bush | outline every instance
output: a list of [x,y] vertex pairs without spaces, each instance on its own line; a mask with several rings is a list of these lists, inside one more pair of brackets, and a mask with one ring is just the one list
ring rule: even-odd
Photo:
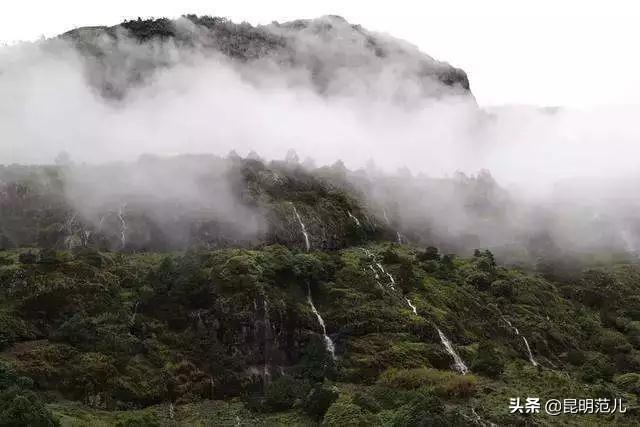
[[490,275],[485,272],[473,272],[466,277],[466,282],[480,291],[484,291],[488,290],[491,283],[491,279]]
[[264,401],[264,410],[273,412],[289,410],[293,406],[296,399],[303,395],[305,391],[305,384],[289,376],[282,376],[268,384],[265,390]]
[[303,401],[303,410],[314,419],[318,420],[322,419],[329,407],[337,400],[339,395],[337,390],[335,387],[331,387],[320,384],[316,384],[306,396]]
[[591,383],[597,382],[599,380],[609,381],[615,371],[615,367],[610,363],[604,355],[599,354],[590,358],[586,362],[582,368],[582,377],[584,381]]
[[408,404],[402,406],[396,413],[391,424],[395,427],[434,426],[440,426],[453,425],[446,422],[445,415],[445,407],[442,401],[429,389],[421,389],[411,400]]
[[27,252],[21,253],[18,258],[18,259],[21,264],[32,264],[36,263],[37,259],[37,255],[30,251]]
[[376,413],[382,409],[381,406],[375,398],[367,393],[364,393],[359,391],[354,394],[352,399],[353,403],[354,403],[362,408],[367,411]]
[[489,342],[483,342],[478,346],[477,356],[472,365],[472,371],[484,374],[492,378],[496,378],[501,375],[504,369],[504,359],[496,350],[495,346]]
[[161,425],[157,417],[153,415],[147,414],[137,414],[133,415],[126,415],[119,419],[115,426],[118,427],[157,427]]
[[22,377],[18,377],[4,365],[0,363],[0,427],[26,426],[41,427],[59,426],[59,422],[54,418],[52,413],[46,408],[37,394],[29,389],[34,384],[30,378]]
[[365,411],[357,405],[347,401],[337,401],[331,405],[325,414],[322,425],[329,427],[344,427],[349,426],[360,427],[368,427],[375,424],[375,417]]
[[425,387],[433,387],[435,391],[439,396],[448,397],[456,397],[465,398],[474,394],[477,381],[476,377],[472,375],[461,375],[448,371],[444,371],[427,368],[405,369],[400,370],[392,368],[382,373],[378,381],[379,384],[389,388],[397,388],[410,390]]
[[628,392],[640,395],[640,374],[634,372],[620,375],[614,378],[614,383],[620,388]]
[[513,287],[511,283],[507,281],[503,280],[496,280],[491,283],[489,290],[492,296],[498,297],[511,298],[513,295]]
[[430,261],[439,261],[440,259],[440,255],[437,248],[432,246],[430,246],[426,248],[424,252],[419,253],[417,256],[418,260],[423,262]]
[[581,366],[585,363],[586,359],[585,355],[582,351],[578,350],[570,350],[567,355],[568,362],[575,366]]
[[616,331],[605,329],[596,337],[596,341],[600,350],[601,351],[608,354],[627,353],[632,350],[632,346],[629,344],[624,335]]

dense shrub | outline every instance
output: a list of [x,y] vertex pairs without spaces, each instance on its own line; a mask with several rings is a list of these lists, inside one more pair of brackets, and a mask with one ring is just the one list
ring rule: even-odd
[[264,394],[264,409],[268,411],[283,411],[291,408],[300,397],[305,395],[309,388],[304,383],[289,376],[282,376],[269,383],[266,387]]
[[465,398],[474,395],[477,381],[474,375],[460,375],[450,371],[443,371],[427,368],[417,368],[415,369],[390,369],[381,374],[378,383],[388,388],[417,389],[423,387],[433,387],[436,393],[441,396],[448,397],[458,397]]
[[375,424],[375,417],[363,410],[360,406],[345,400],[338,400],[329,407],[323,419],[322,425],[328,427],[343,427],[347,426],[352,427],[368,427]]
[[472,371],[483,374],[492,378],[498,377],[504,371],[504,359],[497,351],[495,346],[490,342],[484,341],[479,346],[477,352],[477,356],[471,367]]
[[310,390],[304,398],[302,404],[303,410],[314,419],[321,420],[330,406],[338,399],[339,395],[337,390],[335,387],[323,385],[318,383]]
[[45,406],[39,396],[30,389],[34,383],[30,378],[19,377],[7,368],[4,364],[0,363],[0,426],[5,427],[25,426],[42,427],[54,427],[59,425],[58,421]]

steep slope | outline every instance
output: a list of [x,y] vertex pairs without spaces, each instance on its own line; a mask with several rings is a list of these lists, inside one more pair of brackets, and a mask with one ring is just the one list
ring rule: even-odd
[[[485,170],[472,177],[430,178],[404,170],[389,176],[371,164],[364,170],[349,171],[342,162],[319,168],[290,151],[284,161],[265,161],[253,152],[243,159],[233,151],[226,158],[212,155],[142,156],[135,162],[76,164],[61,154],[56,165],[0,165],[0,425],[115,425],[119,426],[240,425],[412,426],[417,425],[637,425],[640,380],[640,267],[607,219],[585,220],[586,251],[577,251],[554,233],[555,217],[519,204]],[[414,100],[453,95],[472,99],[465,73],[429,57],[406,43],[368,31],[335,16],[256,27],[219,18],[188,16],[178,20],[136,20],[113,27],[79,28],[45,43],[54,52],[61,40],[80,52],[87,79],[106,105],[117,105],[165,69],[204,56],[229,61],[250,85],[269,85],[269,77],[286,70],[286,85],[309,85],[322,97],[354,96],[411,106]],[[509,401],[514,397],[621,399],[627,413],[548,416],[540,413],[510,414]]]
[[[87,67],[89,79],[108,96],[123,97],[131,85],[144,82],[157,68],[175,65],[179,57],[189,52],[207,56],[221,54],[236,61],[264,63],[269,61],[278,68],[309,72],[313,85],[318,92],[329,96],[346,94],[350,91],[364,91],[379,90],[381,82],[392,82],[394,92],[385,95],[405,101],[407,97],[422,96],[435,97],[448,92],[470,95],[468,79],[464,71],[435,60],[408,43],[368,31],[337,16],[327,16],[312,20],[301,20],[285,23],[254,27],[246,23],[236,24],[223,18],[189,15],[175,21],[164,19],[128,21],[114,27],[99,27],[79,28],[65,33],[62,38],[70,41],[83,53],[88,55]],[[289,84],[297,84],[294,78]]]
[[[414,403],[424,399],[434,406],[421,416],[437,424],[464,423],[476,417],[501,424],[550,422],[541,414],[520,418],[507,414],[509,397],[534,395],[543,399],[569,396],[623,398],[627,406],[635,409],[639,367],[637,298],[640,270],[631,264],[590,270],[571,283],[554,283],[537,276],[496,266],[491,253],[478,251],[470,260],[441,255],[433,248],[423,251],[395,244],[380,244],[332,252],[290,250],[278,245],[256,250],[191,251],[181,255],[103,253],[87,250],[68,252],[41,251],[36,257],[28,251],[2,252],[2,363],[19,375],[30,377],[38,392],[51,392],[52,410],[66,418],[135,420],[144,413],[156,423],[170,422],[169,404],[173,405],[174,419],[185,425],[214,410],[206,400],[227,401],[230,406],[218,408],[218,416],[232,423],[259,424],[269,418],[311,425],[323,418],[326,425],[342,425],[349,416],[369,425],[413,425],[409,420],[424,411]],[[577,425],[604,415],[565,419]],[[634,411],[614,418],[629,423],[636,416]],[[144,412],[101,412],[96,410],[130,410],[148,407]],[[76,408],[60,399],[82,401],[85,406]]]

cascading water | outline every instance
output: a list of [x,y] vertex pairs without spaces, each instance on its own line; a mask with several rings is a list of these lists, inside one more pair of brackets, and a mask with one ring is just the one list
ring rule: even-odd
[[[452,344],[449,340],[439,328],[436,328],[442,343],[447,351],[452,357],[454,360],[454,368],[463,375],[469,372],[468,368],[460,357],[455,351]],[[363,248],[366,255],[372,259],[379,270],[388,277],[390,281],[389,286],[395,291],[395,281],[392,275],[385,270],[381,263],[377,262],[373,253]],[[414,315],[418,315],[416,306],[411,302],[409,298],[405,297],[404,298],[407,304],[412,310]],[[373,267],[370,265],[371,269],[374,273],[377,280],[379,276]]]
[[391,224],[389,219],[387,215],[386,209],[383,209],[383,216],[387,225],[390,225]]
[[381,289],[384,290],[383,286],[382,285],[379,280],[379,275],[378,273],[373,266],[371,264],[368,266],[374,275],[376,281],[376,285]]
[[323,319],[317,310],[312,300],[311,294],[310,287],[308,287],[308,293],[307,297],[308,303],[311,308],[313,313],[315,314],[320,325],[323,333],[323,337],[325,342],[325,346],[326,350],[330,353],[333,360],[337,359],[336,358],[335,353],[335,347],[333,342],[326,332],[326,327]]
[[138,309],[140,302],[139,300],[135,302],[133,313],[129,323],[131,324],[129,325],[133,325],[135,324],[135,320],[138,312]]
[[375,263],[379,270],[389,278],[390,282],[389,286],[394,290],[395,290],[395,281],[393,277],[390,273],[386,272],[383,266],[378,262]]
[[[389,286],[392,290],[396,291],[395,284],[395,280],[392,275],[385,270],[381,263],[375,261],[375,256],[371,252],[363,248],[363,250],[368,257],[372,258],[376,266],[377,266],[381,273],[385,274],[389,279]],[[377,283],[382,289],[382,286],[379,281],[379,275],[373,265],[369,265],[369,267],[374,274]],[[418,315],[417,309],[407,297],[403,297],[415,315]]]
[[522,338],[526,348],[528,355],[529,360],[534,367],[538,365],[533,356],[531,349],[527,340],[524,336],[525,335],[521,335],[517,327],[514,327],[511,322],[507,319],[503,317],[503,319],[507,325],[511,328],[512,328],[516,335]]
[[350,218],[355,222],[358,227],[362,226],[361,225],[358,219],[359,218],[354,217],[350,211],[347,212]]
[[401,232],[396,232],[397,238],[397,242],[398,244],[402,244],[402,237],[400,233]]
[[417,309],[412,303],[409,298],[405,297],[405,300],[409,306],[412,310],[415,315],[418,315],[417,310]]
[[268,303],[266,295],[263,300],[264,322],[264,357],[263,376],[263,380],[264,384],[268,383],[271,376],[269,365],[269,344],[271,327],[268,307]]
[[127,225],[124,214],[124,210],[126,209],[126,203],[119,208],[118,215],[121,225],[120,236],[121,234],[121,246],[123,250],[126,246],[126,239]]
[[64,230],[67,234],[64,240],[64,244],[66,249],[72,249],[73,247],[78,245],[80,238],[76,234],[76,230],[78,226],[76,219],[76,215],[74,212],[64,224]]
[[293,209],[298,222],[300,226],[305,240],[306,250],[309,251],[310,249],[310,244],[309,237],[307,232],[306,227],[301,218],[295,206],[293,206]]
[[460,357],[455,351],[451,342],[450,341],[439,328],[436,328],[442,343],[449,354],[450,354],[454,361],[454,366],[455,370],[464,375],[469,372],[468,368]]
[[528,354],[529,359],[532,364],[534,367],[538,365],[538,364],[533,357],[533,355],[526,337],[522,336],[522,338],[525,344]]

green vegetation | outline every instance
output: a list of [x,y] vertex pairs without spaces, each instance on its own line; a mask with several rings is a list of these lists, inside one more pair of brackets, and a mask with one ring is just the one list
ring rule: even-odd
[[[301,253],[276,244],[258,249],[191,250],[181,254],[131,254],[93,251],[17,250],[0,252],[2,347],[1,402],[4,425],[210,425],[213,416],[221,423],[324,425],[418,425],[425,420],[434,425],[450,425],[473,418],[471,410],[487,421],[512,425],[518,418],[507,413],[509,397],[622,397],[630,410],[619,418],[620,423],[634,421],[640,371],[638,290],[640,269],[630,263],[588,270],[572,283],[553,283],[538,275],[498,266],[488,251],[476,252],[474,257],[448,259],[406,246],[385,243],[330,252]],[[462,376],[451,369],[452,361],[440,341],[435,326],[443,330],[473,373]],[[336,346],[337,358],[334,363],[324,346],[320,326],[307,301],[307,286]],[[395,290],[372,273],[372,255],[396,280]],[[514,334],[506,319],[527,338],[538,366],[531,365],[521,336]],[[535,414],[520,422],[547,423],[545,415]],[[586,423],[587,416],[572,417],[565,422]],[[478,286],[477,276],[484,274],[489,286]],[[405,296],[416,306],[417,316],[406,303]],[[591,297],[606,289],[607,299]]]
[[[222,168],[244,203],[265,217],[268,227],[246,240],[235,224],[218,219],[168,215],[173,223],[159,215],[167,206],[153,203],[155,218],[143,204],[127,205],[124,245],[120,214],[111,207],[98,207],[93,216],[76,212],[66,197],[62,178],[69,167],[0,167],[0,409],[0,425],[124,426],[187,425],[371,425],[394,426],[435,425],[546,425],[639,424],[637,399],[640,389],[640,265],[625,258],[555,259],[553,254],[515,266],[501,265],[490,250],[477,250],[465,256],[443,253],[436,247],[418,244],[429,236],[411,233],[408,244],[392,243],[397,235],[381,207],[369,202],[341,164],[309,171],[296,164],[229,158],[145,159],[163,167],[175,162],[209,171]],[[581,415],[509,414],[510,397],[568,398],[622,398],[628,410],[622,415]],[[454,368],[452,356],[441,341],[440,329],[471,372],[461,376]],[[308,300],[310,294],[337,355],[332,358],[322,327]],[[308,252],[296,212],[304,219],[311,247]],[[110,165],[96,174],[118,176],[120,165]],[[175,241],[163,229],[190,232]],[[207,182],[220,178],[207,172],[198,178]]]

